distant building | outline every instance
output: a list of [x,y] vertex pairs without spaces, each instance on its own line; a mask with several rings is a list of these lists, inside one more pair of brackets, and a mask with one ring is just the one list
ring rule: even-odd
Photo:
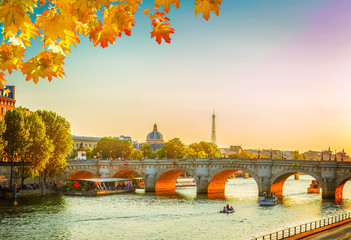
[[321,153],[323,152],[319,151],[313,151],[309,150],[309,151],[302,153],[302,155],[306,156],[308,160],[321,160]]
[[230,153],[240,153],[242,151],[242,147],[238,145],[235,146],[231,145],[229,149]]
[[113,137],[114,139],[125,140],[129,141],[129,142],[133,143],[131,137],[129,136],[125,136],[121,135],[120,137]]
[[146,140],[146,144],[148,144],[150,145],[150,149],[152,152],[157,150],[163,147],[164,143],[163,135],[159,132],[158,133],[157,125],[155,122],[153,129],[153,131],[148,134]]
[[81,146],[86,148],[90,147],[91,148],[95,148],[97,143],[101,138],[100,137],[96,137],[80,136],[72,136],[73,140],[73,146],[74,148],[78,148],[81,147]]
[[5,86],[3,90],[0,90],[0,119],[1,121],[4,117],[7,111],[10,110],[14,109],[15,107],[16,100],[15,99],[15,86]]

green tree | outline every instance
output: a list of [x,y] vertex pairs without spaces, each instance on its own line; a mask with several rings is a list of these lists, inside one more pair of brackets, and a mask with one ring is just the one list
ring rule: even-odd
[[45,167],[48,163],[50,157],[53,150],[53,146],[51,141],[47,138],[46,133],[46,128],[44,123],[41,118],[36,112],[35,112],[25,114],[25,126],[27,129],[29,134],[29,138],[28,145],[24,154],[22,158],[22,163],[23,163],[21,171],[22,187],[24,183],[24,179],[29,177],[33,178],[39,176],[39,173],[44,171]]
[[151,148],[150,144],[143,144],[142,147],[143,154],[145,157],[149,157],[149,155],[151,152]]
[[300,154],[298,150],[295,150],[292,155],[292,159],[295,160],[308,160],[307,156]]
[[185,156],[187,158],[196,158],[198,157],[198,153],[192,148],[189,147],[185,149],[184,157]]
[[46,130],[46,134],[48,138],[53,146],[53,151],[51,155],[49,160],[45,166],[43,172],[43,179],[46,183],[46,178],[54,175],[62,171],[67,164],[66,158],[71,151],[73,142],[71,134],[71,130],[70,123],[63,117],[54,112],[44,110],[40,110],[36,112],[42,119],[45,125]]
[[2,158],[4,154],[3,152],[4,148],[7,144],[7,143],[3,137],[3,133],[5,132],[6,128],[6,126],[5,121],[0,121],[0,157]]
[[123,158],[127,159],[131,158],[131,157],[133,153],[132,143],[126,140],[122,140],[104,137],[100,139],[97,143],[96,148],[92,151],[93,155],[100,153],[102,154],[102,158]]
[[117,158],[117,143],[115,139],[105,137],[103,138],[102,138],[97,142],[96,147],[93,152],[95,156],[96,155],[101,154],[101,157],[106,159],[107,158]]
[[176,158],[184,156],[185,148],[185,146],[183,142],[178,138],[173,138],[175,139],[172,139],[163,145],[161,152],[167,152],[167,157],[172,158]]
[[[229,154],[229,158],[248,159],[251,159],[258,158],[258,155],[254,153],[243,150],[241,150],[240,153],[233,153]],[[260,154],[260,159],[261,157],[265,158],[265,156],[261,155]]]
[[138,149],[134,149],[132,153],[132,158],[135,159],[143,159],[144,157],[142,151]]
[[25,126],[25,118],[23,109],[19,107],[12,110],[7,111],[4,120],[6,125],[6,129],[4,133],[3,132],[3,137],[7,144],[4,148],[5,156],[11,163],[10,184],[12,186],[13,166],[13,162],[18,160],[18,158],[23,156],[28,146],[29,136],[28,130]]
[[86,153],[87,160],[88,159],[92,159],[94,155],[93,154],[93,149],[89,147],[85,149]]
[[201,144],[199,143],[193,143],[189,145],[189,148],[194,150],[196,153],[196,158],[207,158],[208,156],[204,150]]
[[201,141],[200,144],[202,147],[204,151],[208,156],[208,157],[212,158],[214,157],[219,158],[220,156],[219,151],[216,145],[215,144],[203,141]]

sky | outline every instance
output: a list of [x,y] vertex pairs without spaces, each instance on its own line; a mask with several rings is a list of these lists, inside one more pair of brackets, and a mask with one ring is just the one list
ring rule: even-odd
[[[90,43],[88,38],[81,38],[81,43],[65,58],[65,79],[55,79],[50,83],[45,79],[41,79],[38,84],[27,82],[21,73],[13,73],[6,84],[16,85],[16,106],[24,106],[33,111],[40,109],[53,110],[66,118],[71,123],[72,135],[101,137],[125,135],[143,143],[156,122],[166,141],[178,137],[186,144],[202,141],[210,141],[212,111],[216,114],[217,143],[221,148],[239,144],[244,148],[252,148],[308,151],[313,150],[318,151],[329,148],[351,153],[351,43],[351,0],[224,0],[218,17],[212,14],[208,22],[194,14],[192,1],[182,1],[179,9],[172,7],[170,13],[171,25],[175,30],[171,44],[158,44],[150,36],[151,29],[150,22],[142,11],[150,6],[150,1],[145,0],[136,17],[136,23],[131,36],[120,37],[115,44],[103,49]],[[40,51],[40,42],[27,51]]]

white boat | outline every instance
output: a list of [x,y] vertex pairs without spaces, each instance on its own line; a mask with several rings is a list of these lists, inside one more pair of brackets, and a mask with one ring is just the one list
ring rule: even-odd
[[274,193],[270,192],[265,192],[261,195],[263,196],[259,196],[258,203],[262,206],[272,206],[278,204],[278,198],[276,198]]
[[176,187],[194,187],[196,186],[196,182],[195,182],[194,178],[190,177],[181,177],[177,179],[176,183]]

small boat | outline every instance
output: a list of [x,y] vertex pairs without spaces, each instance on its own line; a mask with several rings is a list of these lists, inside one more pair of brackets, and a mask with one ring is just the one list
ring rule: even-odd
[[179,177],[176,182],[176,187],[194,187],[196,186],[196,182],[195,182],[194,178],[190,177]]
[[232,208],[228,209],[219,211],[219,213],[229,213],[227,214],[232,213],[233,213],[236,211]]
[[318,193],[316,194],[320,193],[321,186],[319,184],[317,180],[312,180],[312,181],[309,188],[307,188],[307,193]]
[[270,192],[263,192],[263,193],[260,197],[259,195],[258,203],[262,206],[272,206],[278,204],[278,199],[276,198],[274,193]]

